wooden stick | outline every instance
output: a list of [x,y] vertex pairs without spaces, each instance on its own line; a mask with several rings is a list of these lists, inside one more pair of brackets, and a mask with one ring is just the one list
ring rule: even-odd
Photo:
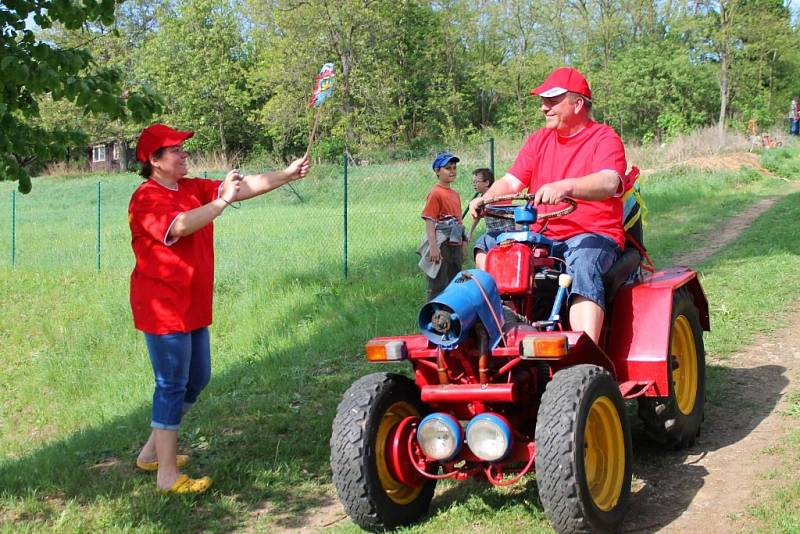
[[312,127],[310,132],[307,146],[306,155],[309,155],[314,142],[319,121],[321,114],[321,105],[315,109],[316,110]]

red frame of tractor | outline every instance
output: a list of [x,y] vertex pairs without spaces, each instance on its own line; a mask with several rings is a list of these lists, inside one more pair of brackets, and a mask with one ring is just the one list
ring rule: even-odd
[[[463,479],[481,477],[496,485],[509,485],[535,469],[539,494],[545,513],[558,532],[614,531],[620,526],[627,507],[631,478],[631,440],[624,402],[635,400],[648,435],[669,447],[684,447],[693,444],[703,418],[705,377],[702,332],[710,329],[708,304],[696,273],[687,268],[678,267],[638,276],[621,284],[613,295],[598,347],[583,331],[546,331],[526,321],[505,327],[504,341],[492,349],[472,334],[454,348],[443,349],[421,334],[370,339],[365,350],[370,361],[407,360],[413,368],[413,381],[399,374],[377,373],[361,378],[345,394],[333,425],[331,462],[338,495],[353,522],[369,530],[381,530],[414,523],[428,511],[436,480],[443,478]],[[511,444],[504,458],[496,461],[481,460],[464,442],[456,456],[443,461],[428,458],[416,438],[417,426],[427,413],[446,413],[463,426],[480,414],[492,413],[510,428]],[[529,320],[534,310],[536,273],[555,266],[545,247],[530,243],[509,242],[490,250],[486,264],[504,304]]]

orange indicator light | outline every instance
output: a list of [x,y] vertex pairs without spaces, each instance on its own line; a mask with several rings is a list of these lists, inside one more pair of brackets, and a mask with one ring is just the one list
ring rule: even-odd
[[548,336],[526,336],[522,342],[522,358],[561,358],[566,356],[568,352],[568,343],[567,336],[563,335],[552,335]]
[[407,349],[405,341],[395,340],[383,340],[373,339],[366,344],[365,349],[367,360],[371,362],[394,361],[399,361],[407,359],[408,355]]

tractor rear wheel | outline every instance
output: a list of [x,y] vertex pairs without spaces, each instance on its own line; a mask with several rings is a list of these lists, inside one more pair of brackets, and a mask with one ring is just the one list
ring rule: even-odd
[[360,378],[345,392],[334,419],[330,444],[333,481],[344,509],[355,523],[366,530],[380,531],[414,523],[427,512],[437,481],[423,477],[414,471],[408,452],[409,426],[400,424],[410,417],[417,419],[427,414],[426,406],[421,402],[419,387],[405,376],[387,373],[376,373]]
[[613,532],[621,525],[629,501],[632,473],[632,459],[630,429],[621,395],[617,384],[605,370],[595,365],[579,365],[558,371],[547,386],[540,405],[536,425],[536,448],[535,467],[539,495],[545,513],[558,533],[573,533]]
[[704,414],[705,388],[705,354],[698,311],[688,289],[684,287],[675,292],[673,299],[668,366],[669,396],[660,398],[639,398],[639,415],[643,422],[648,436],[658,443],[678,449],[693,445],[699,433]]

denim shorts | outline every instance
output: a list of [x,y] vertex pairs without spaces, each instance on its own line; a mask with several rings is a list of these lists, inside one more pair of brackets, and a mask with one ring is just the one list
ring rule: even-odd
[[151,427],[156,429],[171,430],[178,430],[182,417],[192,406],[200,393],[208,383],[211,375],[210,358],[210,338],[208,328],[204,327],[188,333],[174,333],[159,335],[145,333],[146,342],[155,377],[155,386],[153,401]]
[[[575,236],[564,241],[555,241],[551,254],[564,260],[566,264],[566,272],[573,277],[570,296],[579,295],[596,303],[605,310],[605,290],[603,280],[603,276],[611,267],[620,255],[621,250],[615,241],[608,237],[596,234],[586,233]],[[473,250],[486,252],[497,245],[496,236],[486,233],[475,242]]]
[[488,253],[489,250],[497,245],[496,239],[502,232],[499,233],[495,232],[487,232],[476,239],[473,245],[473,258],[479,252]]
[[596,303],[605,310],[605,289],[603,281],[603,276],[612,266],[619,256],[621,251],[617,243],[608,237],[596,234],[587,233],[575,236],[564,241],[556,241],[552,251],[553,256],[564,259],[566,266],[566,272],[573,277],[570,295],[571,300],[576,294]]

